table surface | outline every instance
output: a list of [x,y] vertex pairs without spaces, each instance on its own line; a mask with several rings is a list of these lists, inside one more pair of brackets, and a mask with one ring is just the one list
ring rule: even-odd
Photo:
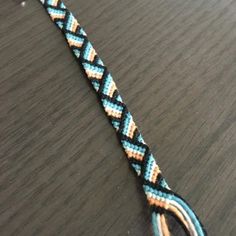
[[[0,235],[113,235],[152,235],[150,223],[150,214],[140,182],[130,169],[115,133],[103,111],[94,92],[69,49],[61,33],[50,20],[40,3],[36,0],[26,1],[25,7],[21,7],[18,0],[1,1],[0,12],[0,56],[1,60],[0,101],[0,154]],[[149,145],[170,186],[187,200],[195,210],[208,231],[209,235],[236,235],[236,158],[236,2],[231,0],[149,0],[145,1],[141,0],[64,0],[88,34],[95,48],[110,70],[122,95],[145,139]],[[170,218],[172,235],[184,235],[173,220]]]

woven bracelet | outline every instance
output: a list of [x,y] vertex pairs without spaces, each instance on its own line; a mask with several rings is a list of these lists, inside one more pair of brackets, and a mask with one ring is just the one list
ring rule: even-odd
[[166,218],[169,215],[173,215],[183,228],[187,235],[194,236],[205,236],[207,234],[197,216],[188,204],[181,197],[171,190],[162,175],[153,155],[145,142],[132,117],[121,97],[113,79],[107,68],[97,54],[87,37],[85,32],[73,15],[67,8],[61,0],[39,0],[45,8],[52,20],[61,30],[65,37],[70,48],[75,56],[81,64],[86,76],[91,83],[99,98],[107,116],[116,131],[121,144],[127,156],[127,158],[131,166],[142,181],[143,188],[152,213],[153,234],[156,236],[169,236],[170,232]]

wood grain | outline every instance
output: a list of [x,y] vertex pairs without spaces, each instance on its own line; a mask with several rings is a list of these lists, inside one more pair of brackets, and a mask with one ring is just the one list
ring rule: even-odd
[[[49,19],[44,10],[37,0],[27,1],[25,7],[19,6],[19,1],[10,0],[1,2],[0,21],[0,68],[1,72],[0,89],[0,154],[0,235],[115,235],[151,235],[150,217],[140,183],[130,169],[115,134],[99,104],[97,98],[68,48],[62,35]],[[90,39],[112,73],[121,93],[159,164],[171,187],[179,193],[192,205],[204,224],[210,235],[236,235],[236,158],[236,2],[231,0],[180,0],[176,1],[170,0],[99,0],[64,0],[86,30]],[[173,235],[183,235],[171,218]]]

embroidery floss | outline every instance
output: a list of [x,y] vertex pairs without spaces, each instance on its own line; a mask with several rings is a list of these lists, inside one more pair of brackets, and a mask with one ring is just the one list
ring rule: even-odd
[[39,0],[43,5],[54,23],[59,27],[64,34],[70,48],[75,56],[81,64],[87,77],[91,83],[98,96],[105,111],[112,125],[116,131],[129,162],[137,174],[142,180],[143,188],[152,211],[152,217],[153,231],[155,236],[168,236],[170,233],[167,225],[166,216],[169,214],[173,215],[181,224],[187,235],[194,236],[205,236],[207,234],[195,213],[191,208],[181,197],[171,190],[163,177],[154,157],[133,120],[133,118],[122,99],[114,81],[111,75],[88,39],[85,32],[73,15],[66,7],[61,0]]

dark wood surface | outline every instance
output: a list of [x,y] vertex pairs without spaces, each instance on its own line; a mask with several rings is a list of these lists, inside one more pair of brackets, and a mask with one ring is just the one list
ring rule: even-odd
[[[61,33],[53,24],[40,4],[37,0],[28,0],[25,7],[19,6],[19,1],[7,0],[0,3],[0,79],[0,154],[0,236],[17,235],[133,235],[137,236],[151,235],[150,217],[140,183],[131,171],[115,134],[98,102],[97,98],[67,46]],[[236,235],[236,58],[236,2],[231,0],[127,0],[66,0],[65,2],[78,18],[88,34],[90,39],[112,73],[118,87],[144,136],[145,140],[150,146],[170,186],[190,203],[201,219],[210,235],[219,236]],[[181,235],[180,231],[172,223],[174,235]]]

